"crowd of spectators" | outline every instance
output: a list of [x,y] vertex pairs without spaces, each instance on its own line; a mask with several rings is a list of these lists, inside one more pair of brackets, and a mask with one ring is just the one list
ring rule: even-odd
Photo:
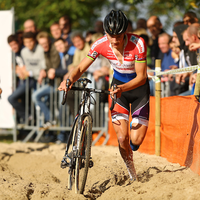
[[[96,40],[104,35],[103,22],[99,20],[95,22],[93,29],[82,32],[72,29],[72,22],[69,16],[65,15],[51,25],[48,32],[38,30],[35,22],[31,19],[25,20],[23,31],[19,30],[14,34],[10,35],[7,39],[8,43],[15,55],[17,86],[13,93],[9,96],[8,100],[13,107],[17,111],[18,123],[25,123],[25,108],[26,82],[28,81],[29,91],[34,90],[33,94],[29,94],[35,105],[40,107],[40,111],[44,113],[45,124],[40,125],[47,128],[57,123],[52,118],[52,114],[49,109],[48,104],[50,93],[57,90],[54,86],[54,78],[67,79],[71,70],[78,65],[81,60],[87,55],[91,46]],[[151,16],[149,19],[139,18],[136,23],[136,28],[133,27],[133,23],[129,20],[127,31],[141,36],[145,40],[147,47],[147,61],[148,69],[155,69],[155,59],[161,59],[161,71],[191,66],[197,64],[197,54],[200,47],[200,31],[198,19],[195,13],[190,11],[184,14],[182,21],[175,22],[173,28],[173,36],[166,33],[158,16]],[[179,95],[192,95],[196,78],[196,72],[193,73],[186,73],[174,75],[166,75],[161,78],[162,84],[169,83],[168,92],[168,96]],[[110,67],[108,60],[103,57],[99,57],[84,74],[93,81],[93,87],[100,88],[108,88],[108,84]],[[74,96],[72,93],[68,102],[71,114],[73,113],[74,101]],[[65,133],[62,133],[57,136],[58,141],[63,142],[66,140]],[[150,76],[149,80],[152,97],[154,94],[154,83]],[[36,89],[37,83],[43,86]],[[148,75],[153,75],[150,71]],[[59,112],[62,113],[62,108]]]

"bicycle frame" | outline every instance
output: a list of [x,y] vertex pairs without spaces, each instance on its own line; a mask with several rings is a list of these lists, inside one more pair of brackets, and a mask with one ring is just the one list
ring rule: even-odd
[[[65,154],[62,161],[61,162],[61,167],[64,168],[68,166],[72,166],[72,162],[71,164],[66,162],[66,158],[68,158],[71,162],[72,160],[68,155],[69,146],[70,146],[72,140],[73,132],[76,122],[79,118],[78,126],[77,147],[79,144],[80,134],[81,128],[81,124],[82,118],[86,116],[86,115],[90,115],[92,119],[92,115],[90,113],[91,97],[95,101],[93,97],[91,95],[92,92],[102,92],[101,90],[97,90],[90,88],[86,88],[87,84],[87,83],[85,84],[81,84],[84,86],[82,87],[73,87],[72,90],[82,91],[81,99],[81,103],[80,101],[78,112],[76,116],[73,124],[72,129],[70,133],[66,148]],[[77,148],[76,150],[74,146],[73,152],[74,151],[77,151]],[[76,152],[74,152],[73,155],[74,156],[76,156]],[[79,117],[80,116],[82,117]]]

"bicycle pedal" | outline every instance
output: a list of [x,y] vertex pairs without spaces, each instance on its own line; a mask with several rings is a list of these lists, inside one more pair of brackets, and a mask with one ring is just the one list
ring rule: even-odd
[[92,168],[94,164],[92,160],[90,160],[89,163],[89,168]]

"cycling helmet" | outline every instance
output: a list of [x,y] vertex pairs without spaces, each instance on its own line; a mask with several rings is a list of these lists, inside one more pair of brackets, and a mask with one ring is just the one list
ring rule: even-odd
[[104,30],[110,35],[118,35],[125,32],[127,28],[128,24],[128,20],[126,16],[121,10],[117,11],[111,10],[111,12],[105,17],[103,25],[104,26]]

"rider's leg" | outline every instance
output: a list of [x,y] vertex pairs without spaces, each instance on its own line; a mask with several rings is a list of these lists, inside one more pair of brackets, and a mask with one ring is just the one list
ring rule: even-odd
[[128,132],[129,126],[129,122],[126,120],[123,119],[115,121],[112,123],[115,131],[116,132],[119,144],[119,147],[120,153],[125,163],[129,173],[130,179],[135,180],[137,179],[137,177],[133,161],[133,153],[129,144],[129,130]]
[[145,137],[146,133],[148,127],[144,125],[136,123],[132,123],[131,121],[130,126],[130,131],[131,129],[130,136],[130,144],[131,148],[133,151],[137,151],[139,148],[139,147],[142,143]]

